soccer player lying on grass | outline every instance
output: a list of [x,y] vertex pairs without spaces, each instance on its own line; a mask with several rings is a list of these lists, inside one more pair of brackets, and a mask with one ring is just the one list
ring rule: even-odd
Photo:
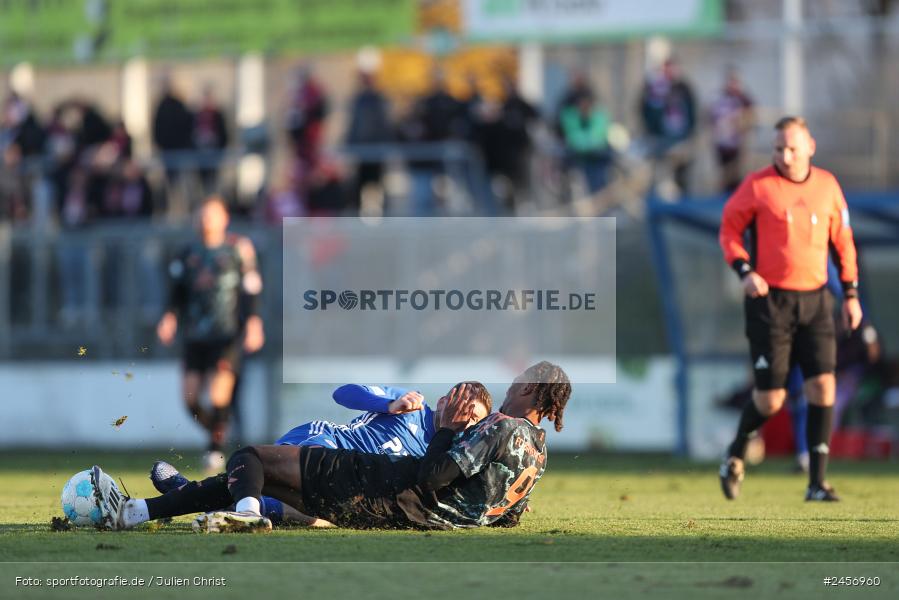
[[[445,397],[438,401],[436,411],[429,407],[420,393],[395,387],[348,384],[337,388],[333,393],[333,399],[339,404],[349,409],[367,411],[346,425],[318,420],[295,427],[276,441],[275,445],[314,446],[334,449],[357,450],[365,453],[421,457],[426,453],[427,447],[435,433]],[[158,460],[151,470],[150,478],[158,492],[167,493],[190,483],[174,466]],[[286,521],[312,525],[316,523],[289,506],[274,498],[263,496],[261,512],[275,524]],[[493,410],[490,395],[485,393],[477,400],[469,425],[473,425],[488,415]]]
[[422,458],[366,454],[355,451],[293,446],[251,446],[235,452],[229,460],[227,476],[211,478],[148,500],[123,498],[116,485],[101,476],[99,466],[94,469],[102,515],[109,529],[126,529],[150,520],[215,509],[234,500],[237,511],[209,513],[197,519],[198,528],[209,532],[269,530],[272,522],[260,513],[262,493],[273,496],[303,512],[345,527],[364,528],[441,529],[468,528],[489,525],[514,526],[527,505],[529,494],[546,469],[545,431],[536,426],[546,417],[561,431],[563,412],[572,390],[567,376],[561,368],[545,361],[531,367],[511,384],[499,413],[490,416],[454,439],[470,420],[477,400],[487,390],[475,381],[454,386],[438,422],[439,428]]

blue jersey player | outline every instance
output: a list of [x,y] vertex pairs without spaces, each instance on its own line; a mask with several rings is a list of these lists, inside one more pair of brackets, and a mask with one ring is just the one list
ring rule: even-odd
[[357,450],[373,454],[388,454],[402,456],[423,456],[429,443],[435,432],[435,412],[423,402],[423,397],[417,392],[394,387],[349,384],[339,387],[333,394],[333,399],[345,408],[366,412],[347,424],[340,425],[327,421],[314,421],[299,426],[289,431],[275,442],[279,445],[319,446],[328,448]]
[[[278,439],[276,445],[302,446],[361,451],[370,454],[422,457],[435,433],[445,397],[440,399],[435,411],[428,406],[419,392],[396,387],[349,384],[336,388],[332,396],[337,403],[347,408],[366,412],[344,425],[322,420],[312,421],[293,428]],[[165,493],[189,483],[188,479],[179,473],[175,467],[163,461],[153,464],[150,477],[158,491]],[[276,524],[286,520],[313,523],[304,516],[274,498],[263,497],[264,514]],[[476,405],[472,425],[490,414],[492,408],[488,394],[485,401]]]

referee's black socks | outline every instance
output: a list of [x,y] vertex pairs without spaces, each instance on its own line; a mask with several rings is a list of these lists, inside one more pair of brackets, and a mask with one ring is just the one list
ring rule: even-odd
[[832,430],[833,406],[819,406],[810,404],[808,408],[807,427],[807,440],[809,451],[809,468],[810,486],[821,485],[825,479],[829,454],[829,444]]
[[768,417],[761,414],[758,410],[754,402],[751,398],[742,411],[735,439],[730,446],[728,452],[728,457],[735,457],[741,460],[745,458],[746,450],[750,437],[767,421]]

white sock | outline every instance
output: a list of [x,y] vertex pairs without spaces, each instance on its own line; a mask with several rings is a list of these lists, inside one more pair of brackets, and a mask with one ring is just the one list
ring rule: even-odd
[[141,499],[131,499],[126,501],[124,509],[124,523],[126,528],[130,528],[150,520],[147,504],[145,500]]
[[261,515],[261,505],[259,500],[253,497],[246,497],[237,502],[235,508],[236,512],[249,512],[254,514]]

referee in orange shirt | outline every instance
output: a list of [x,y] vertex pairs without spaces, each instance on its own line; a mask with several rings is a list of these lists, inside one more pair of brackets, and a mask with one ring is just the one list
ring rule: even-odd
[[[748,175],[724,207],[719,239],[726,260],[740,276],[745,292],[746,329],[754,371],[755,387],[752,399],[742,411],[737,432],[719,472],[723,493],[730,500],[739,494],[744,474],[744,458],[748,440],[784,403],[790,365],[798,363],[803,373],[808,401],[807,441],[810,452],[809,484],[806,501],[838,501],[838,496],[825,479],[835,397],[836,344],[832,294],[826,289],[828,250],[834,249],[845,297],[841,314],[847,328],[856,329],[863,318],[858,296],[856,252],[846,202],[836,178],[828,171],[810,165],[816,144],[802,117],[784,117],[777,123],[773,165]],[[752,249],[748,251],[742,239],[749,229]]]

